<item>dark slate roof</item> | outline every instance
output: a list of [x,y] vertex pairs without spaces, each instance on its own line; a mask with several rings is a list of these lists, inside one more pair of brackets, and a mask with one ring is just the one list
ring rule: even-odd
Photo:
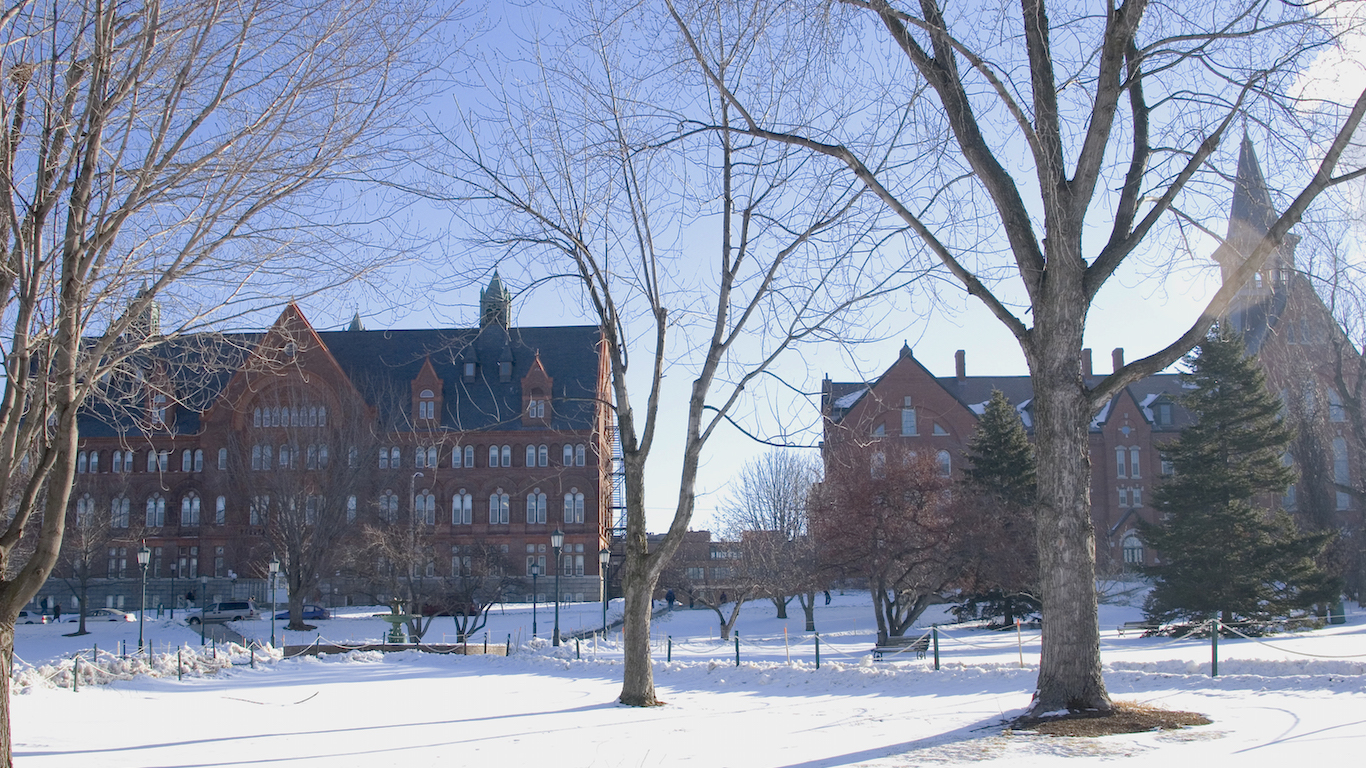
[[[521,428],[521,382],[537,356],[553,381],[551,430],[583,430],[592,428],[597,384],[599,330],[593,326],[540,327],[504,329],[494,324],[481,333],[479,329],[398,330],[348,330],[317,333],[339,365],[368,402],[379,408],[383,428],[402,431],[409,424],[410,386],[429,357],[437,375],[444,382],[442,428],[463,431]],[[145,394],[134,370],[146,371],[158,364],[166,370],[181,407],[175,408],[174,433],[198,434],[201,414],[220,397],[232,376],[265,334],[203,335],[166,342],[129,362],[128,373],[110,377],[106,397],[94,398],[83,411],[79,425],[82,437],[140,436],[138,420],[145,415]],[[476,362],[478,375],[467,383],[463,376],[463,362]],[[513,363],[509,381],[500,381],[498,364],[501,360]]]
[[[381,408],[381,423],[388,429],[403,430],[410,398],[410,385],[428,358],[443,384],[443,427],[460,431],[520,428],[522,401],[521,380],[531,368],[537,353],[553,382],[551,430],[582,430],[592,428],[597,385],[599,329],[594,326],[534,327],[503,329],[495,324],[484,329],[461,329],[322,332],[318,334],[347,375],[371,403]],[[497,364],[505,359],[513,363],[509,382],[500,382]],[[463,376],[463,363],[476,362],[477,376],[468,383]]]
[[1246,222],[1252,227],[1249,236],[1259,238],[1267,233],[1277,217],[1252,141],[1245,133],[1241,143],[1230,212],[1229,238],[1235,235],[1233,221],[1240,220]]

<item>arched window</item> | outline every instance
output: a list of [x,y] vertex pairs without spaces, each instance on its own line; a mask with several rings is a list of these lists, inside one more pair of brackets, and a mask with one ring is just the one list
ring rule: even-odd
[[472,496],[468,494],[463,487],[454,496],[452,502],[452,525],[468,525],[472,524],[472,506],[473,500]]
[[577,444],[575,447],[575,466],[585,466],[585,444]]
[[116,450],[112,452],[111,471],[115,473],[123,473],[123,452]]
[[218,449],[217,460],[217,467],[219,471],[228,470],[228,451],[226,447],[222,447]]
[[506,467],[512,467],[512,451],[510,445],[503,445],[501,451],[501,455],[502,459],[501,466]]
[[146,506],[146,518],[145,523],[147,527],[163,527],[165,524],[165,500],[160,494],[155,494],[147,499]]
[[316,469],[318,466],[317,445],[309,444],[306,449],[306,469]]
[[475,450],[473,445],[464,447],[464,465],[468,468],[473,468],[475,465]]
[[125,497],[115,497],[111,503],[111,527],[125,529],[129,527],[130,507],[130,500]]
[[355,521],[357,513],[357,497],[353,495],[347,497],[346,510],[346,519],[347,523],[351,523]]
[[378,467],[382,469],[387,469],[389,465],[389,452],[387,448],[379,448]]
[[318,445],[318,467],[325,470],[329,465],[329,450],[326,444]]
[[156,451],[152,450],[148,450],[147,456],[146,471],[150,473],[157,471],[157,458]]
[[258,428],[262,426],[262,417],[261,408],[258,406],[253,409],[253,417],[252,426]]
[[1122,554],[1125,563],[1129,565],[1142,565],[1145,563],[1144,548],[1141,540],[1136,533],[1131,531],[1126,534],[1122,541]]
[[491,445],[488,452],[488,466],[492,468],[500,466],[499,455],[499,451],[497,446]]
[[565,494],[564,499],[563,522],[567,524],[580,524],[584,522],[584,494],[579,492],[577,488],[571,488],[569,492]]
[[82,451],[78,453],[76,473],[81,474],[86,473],[88,460],[86,452]]
[[938,472],[941,477],[950,477],[952,472],[951,463],[951,457],[948,451],[942,450],[936,454],[936,461],[938,468]]
[[89,454],[89,472],[93,474],[99,472],[99,463],[100,451],[91,451]]
[[526,506],[526,520],[528,524],[545,524],[547,521],[547,498],[540,488],[535,488],[527,495]]
[[216,497],[215,506],[214,525],[224,525],[226,521],[226,498],[220,495]]
[[490,495],[489,508],[489,524],[509,524],[509,496],[500,488]]
[[565,466],[573,466],[573,446],[569,444],[565,444],[563,447],[563,453],[562,464]]
[[193,452],[189,449],[182,450],[181,472],[190,472],[193,468]]
[[544,467],[548,466],[548,445],[543,444],[538,447],[538,455],[537,466]]
[[397,495],[391,490],[386,489],[381,495],[379,501],[379,512],[380,516],[383,521],[392,523],[397,521],[399,504]]
[[533,467],[537,465],[536,456],[536,446],[534,445],[528,444],[525,449],[525,466],[529,467]]
[[94,519],[95,506],[94,499],[87,493],[76,501],[75,509],[76,515],[76,523],[78,527],[82,527],[90,525]]
[[181,512],[181,526],[198,526],[200,522],[201,503],[198,494],[192,492],[182,497]]
[[416,495],[414,502],[414,512],[417,520],[423,524],[430,526],[435,525],[436,521],[435,519],[436,501],[435,496],[431,494],[429,490],[424,489]]
[[279,466],[283,469],[292,468],[294,464],[293,448],[288,445],[281,445],[279,448]]
[[1126,447],[1115,447],[1117,477],[1122,478],[1127,478],[1127,452]]

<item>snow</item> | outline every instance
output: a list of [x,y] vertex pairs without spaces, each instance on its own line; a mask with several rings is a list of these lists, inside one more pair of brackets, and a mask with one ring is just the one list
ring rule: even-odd
[[[1102,644],[1108,689],[1119,699],[1205,713],[1214,724],[1172,732],[1078,739],[1003,732],[999,724],[1026,708],[1036,675],[1040,634],[944,627],[940,633],[941,670],[907,652],[892,662],[872,662],[873,617],[868,597],[850,593],[816,609],[822,664],[815,669],[815,644],[794,604],[784,622],[767,602],[746,604],[739,621],[741,666],[735,667],[735,642],[717,640],[712,611],[677,609],[655,621],[655,683],[665,707],[640,709],[616,705],[622,671],[618,634],[603,642],[549,647],[553,609],[538,609],[540,638],[530,643],[531,606],[506,606],[491,617],[489,641],[523,640],[512,657],[364,652],[283,660],[260,653],[254,670],[246,652],[235,646],[199,653],[199,636],[178,621],[150,620],[144,630],[157,649],[150,665],[113,656],[121,639],[136,646],[137,624],[91,624],[92,635],[64,638],[74,625],[18,626],[13,721],[15,758],[23,766],[234,766],[276,763],[294,766],[504,765],[533,760],[567,766],[723,766],[807,768],[846,766],[956,765],[991,760],[1013,767],[1103,762],[1208,765],[1229,757],[1255,765],[1340,762],[1366,744],[1366,612],[1349,612],[1347,624],[1253,641],[1221,639],[1218,678],[1209,678],[1209,640],[1119,636],[1116,627],[1141,615],[1132,606],[1102,606]],[[377,639],[387,626],[372,608],[348,609],[310,633],[288,633],[288,642]],[[98,643],[102,660],[120,679],[71,691],[70,654]],[[562,606],[561,627],[567,631],[601,626],[600,603]],[[234,624],[247,638],[270,638],[268,620]],[[454,634],[449,619],[438,619],[427,639]],[[186,676],[177,680],[177,647]]]
[[864,393],[868,391],[869,387],[862,387],[846,394],[836,399],[833,407],[839,409],[846,409],[850,408],[861,398]]

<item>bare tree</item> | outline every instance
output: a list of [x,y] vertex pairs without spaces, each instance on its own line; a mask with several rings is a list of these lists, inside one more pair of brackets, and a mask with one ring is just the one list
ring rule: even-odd
[[[1024,354],[1033,382],[1039,494],[1037,540],[1045,621],[1041,665],[1031,712],[1111,709],[1101,672],[1094,578],[1094,532],[1090,517],[1087,427],[1094,413],[1126,385],[1171,365],[1202,338],[1322,191],[1362,175],[1361,167],[1337,167],[1366,110],[1366,94],[1304,94],[1295,76],[1360,20],[1347,3],[1295,6],[1262,0],[1221,3],[1197,14],[1140,0],[1049,9],[1043,0],[1002,3],[999,8],[871,0],[803,4],[666,0],[682,45],[737,118],[683,129],[725,129],[839,161],[921,243],[947,274],[1012,333]],[[1150,251],[1212,235],[1210,193],[1227,187],[1216,153],[1230,131],[1260,123],[1298,159],[1306,145],[1322,149],[1317,167],[1293,170],[1303,180],[1280,216],[1249,236],[1209,247],[1226,268],[1225,281],[1197,321],[1165,347],[1088,386],[1077,370],[1087,318],[1101,291],[1122,268],[1136,269]],[[774,63],[762,82],[735,61]]]
[[739,542],[749,571],[763,583],[767,597],[772,601],[780,619],[787,619],[786,609],[793,597],[798,597],[807,621],[807,631],[814,631],[815,593],[822,581],[807,525],[808,495],[820,472],[815,457],[789,449],[773,449],[747,462],[731,482],[731,491],[720,512],[724,537]]
[[[727,126],[734,112],[707,90],[681,92],[674,71],[632,72],[621,61],[634,56],[617,17],[605,22],[586,10],[583,37],[554,56],[548,43],[535,71],[502,82],[526,84],[525,89],[498,94],[496,115],[468,115],[468,134],[448,137],[449,163],[434,197],[456,196],[483,246],[494,243],[526,265],[528,280],[573,279],[600,328],[622,452],[626,510],[623,585],[625,654],[621,702],[635,706],[656,705],[649,638],[651,599],[660,575],[680,546],[694,511],[697,469],[708,443],[743,407],[748,391],[764,388],[763,373],[792,347],[841,335],[841,328],[859,326],[850,308],[870,296],[899,289],[910,277],[876,251],[857,213],[865,200],[852,181],[840,183],[830,177],[834,164],[774,145],[761,145],[724,130],[676,136],[687,109]],[[682,426],[681,445],[670,448],[665,460],[679,460],[677,501],[666,533],[652,550],[647,543],[645,477],[663,419],[673,418]],[[680,400],[665,391],[666,375],[691,380]],[[671,94],[669,105],[640,108],[663,94]]]
[[864,450],[842,451],[827,462],[826,478],[814,492],[810,521],[822,563],[843,577],[865,581],[873,599],[880,643],[905,633],[931,604],[944,599],[949,591],[961,585],[968,555],[954,498],[952,478],[943,475],[935,457],[916,454],[903,445],[875,443]]
[[78,606],[79,623],[75,635],[87,635],[86,618],[89,606],[88,597],[90,584],[100,571],[99,566],[106,558],[106,550],[116,534],[123,532],[113,528],[109,507],[98,509],[91,494],[86,494],[76,500],[70,513],[57,565],[53,572],[66,582]]
[[357,273],[356,264],[335,228],[351,214],[322,191],[339,191],[349,176],[386,174],[395,147],[384,136],[420,94],[415,87],[450,47],[429,45],[433,22],[419,9],[380,0],[225,3],[191,0],[33,2],[20,0],[0,11],[0,171],[0,243],[3,249],[4,387],[0,415],[0,498],[18,498],[5,512],[0,547],[6,578],[0,590],[0,766],[11,765],[8,692],[13,620],[48,577],[60,551],[76,458],[77,412],[111,369],[166,335],[154,320],[159,301],[175,331],[213,316],[229,317],[276,300],[282,280],[298,293]]

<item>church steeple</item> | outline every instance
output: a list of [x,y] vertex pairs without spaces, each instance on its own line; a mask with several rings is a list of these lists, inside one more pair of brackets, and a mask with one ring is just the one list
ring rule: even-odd
[[[1278,217],[1254,145],[1248,135],[1244,131],[1234,183],[1226,241],[1229,247],[1221,250],[1219,258],[1222,276],[1225,281],[1231,279],[1232,273],[1253,253]],[[1245,288],[1263,289],[1285,280],[1287,270],[1294,270],[1294,250],[1298,238],[1287,235],[1279,249],[1268,258],[1263,269]]]
[[503,284],[496,270],[487,288],[481,291],[480,298],[480,325],[481,329],[495,323],[506,329],[510,328],[510,310],[511,296]]

